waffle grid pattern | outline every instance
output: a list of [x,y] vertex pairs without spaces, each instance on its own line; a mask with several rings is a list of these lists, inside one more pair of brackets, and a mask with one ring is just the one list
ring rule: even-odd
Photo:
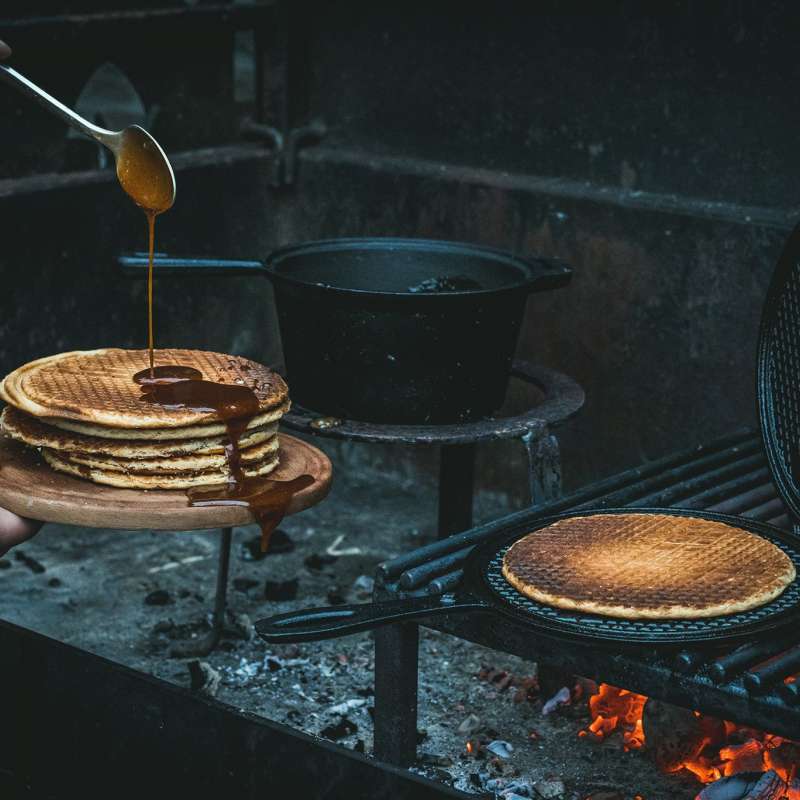
[[620,514],[573,516],[556,522],[519,540],[514,546],[507,565],[514,579],[535,587],[539,592],[557,596],[565,592],[570,600],[637,609],[728,606],[739,602],[752,584],[763,592],[774,591],[785,584],[780,579],[789,569],[786,559],[762,538],[742,529],[711,519],[655,514],[628,513]]
[[[90,422],[94,420],[94,412],[99,415],[98,422],[104,415],[137,417],[144,416],[140,387],[131,381],[131,374],[147,367],[147,352],[111,349],[93,353],[77,353],[22,371],[18,377],[10,376],[12,390],[17,385],[20,394],[45,408],[52,409],[54,417],[60,417],[63,411],[69,409]],[[199,351],[181,350],[159,350],[156,363],[179,363],[199,369],[208,381],[245,384],[253,388],[264,408],[284,401],[286,394],[282,379],[264,367],[237,357]],[[152,420],[163,420],[167,426],[180,420],[187,424],[214,416],[181,409],[166,409],[151,405],[146,408],[146,416]]]
[[[718,617],[692,620],[630,620],[566,611],[539,603],[524,596],[508,583],[502,573],[503,559],[512,542],[499,550],[489,561],[485,574],[485,580],[495,597],[513,609],[554,624],[564,632],[584,636],[594,628],[600,637],[604,631],[617,636],[625,636],[633,639],[642,638],[656,642],[681,642],[691,640],[693,636],[702,637],[733,632],[741,627],[762,622],[776,615],[781,615],[800,607],[800,578],[796,578],[779,597],[769,603],[751,610]],[[797,548],[788,546],[781,540],[762,533],[765,538],[778,547],[792,560],[800,577],[800,542]]]
[[760,401],[774,408],[774,434],[772,438],[773,454],[779,459],[783,483],[792,491],[796,504],[800,496],[794,468],[797,463],[800,444],[800,263],[792,256],[783,282],[776,287],[778,293],[772,325],[766,326],[762,335],[767,336],[767,396]]

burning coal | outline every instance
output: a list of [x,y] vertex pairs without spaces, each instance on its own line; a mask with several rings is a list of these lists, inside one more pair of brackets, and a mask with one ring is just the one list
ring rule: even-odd
[[[800,800],[800,781],[795,780],[800,770],[800,743],[778,736],[669,705],[605,684],[600,684],[597,693],[589,698],[590,723],[579,735],[601,741],[616,732],[621,732],[624,750],[646,748],[662,771],[667,773],[692,772],[701,783],[709,784],[734,775],[766,773],[765,784],[774,779],[782,784],[780,793],[774,796],[783,800]],[[701,793],[703,800],[711,795]]]

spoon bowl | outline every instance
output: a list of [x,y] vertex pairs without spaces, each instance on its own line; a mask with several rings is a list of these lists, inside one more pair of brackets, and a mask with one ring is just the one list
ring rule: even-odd
[[125,192],[146,212],[156,215],[168,210],[174,204],[176,187],[173,170],[162,148],[150,134],[138,125],[132,125],[120,131],[110,131],[91,123],[63,104],[11,67],[0,65],[0,78],[40,104],[75,129],[106,146],[115,156],[118,179]]

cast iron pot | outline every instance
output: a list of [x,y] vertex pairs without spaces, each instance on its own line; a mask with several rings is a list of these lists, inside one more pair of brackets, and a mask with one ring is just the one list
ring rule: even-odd
[[[314,241],[277,249],[262,262],[158,257],[156,275],[196,272],[231,275],[265,275],[273,284],[288,381],[294,403],[324,415],[371,422],[401,424],[445,424],[488,416],[502,404],[528,294],[566,285],[572,270],[561,262],[539,258],[519,258],[498,250],[473,245],[429,240],[382,238],[357,238]],[[120,259],[125,268],[141,268],[147,261],[138,256]]]

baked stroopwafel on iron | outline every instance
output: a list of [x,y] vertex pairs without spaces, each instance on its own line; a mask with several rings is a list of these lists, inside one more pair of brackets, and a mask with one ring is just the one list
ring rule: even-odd
[[[226,449],[229,444],[226,424],[213,409],[143,402],[144,387],[134,382],[133,375],[147,367],[148,351],[106,349],[61,354],[31,362],[10,373],[0,384],[0,397],[9,404],[0,418],[2,433],[39,450],[51,468],[96,482],[123,488],[181,489],[219,484],[231,479]],[[157,365],[177,364],[198,371],[207,382],[252,388],[256,404],[238,441],[243,477],[265,476],[279,464],[277,422],[289,407],[288,390],[280,376],[261,365],[240,357],[192,350],[156,350]]]
[[697,517],[644,513],[592,514],[561,519],[518,540],[504,553],[503,575],[520,593],[536,601],[563,609],[627,619],[700,619],[749,610],[775,599],[796,577],[794,565],[781,549],[760,536],[721,522]]

